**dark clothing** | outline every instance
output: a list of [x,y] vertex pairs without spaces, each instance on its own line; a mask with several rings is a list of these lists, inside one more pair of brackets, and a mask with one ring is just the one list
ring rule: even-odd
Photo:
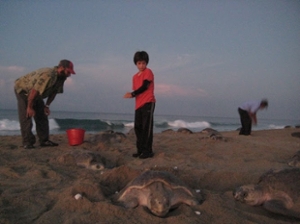
[[[28,97],[26,93],[24,92],[18,93],[15,91],[16,96],[18,103],[18,111],[21,130],[23,145],[23,146],[27,145],[31,145],[35,144],[36,140],[35,137],[32,132],[33,123],[32,122],[32,118],[26,116],[27,112]],[[40,143],[47,141],[49,137],[49,127],[48,118],[46,114],[45,116],[44,109],[45,106],[42,97],[38,96],[35,100],[34,105],[33,107],[36,113],[34,117],[36,128],[37,135]]]
[[240,114],[240,119],[242,126],[240,130],[239,135],[249,135],[251,134],[252,122],[251,118],[246,110],[242,110],[241,108],[238,108],[239,116]]
[[136,110],[135,111],[135,117],[134,128],[137,139],[136,142],[137,149],[139,154],[148,154],[152,153],[153,133],[153,116],[155,107],[155,103],[154,102],[150,102],[145,104],[141,107]]
[[134,98],[135,96],[142,93],[146,90],[147,90],[151,82],[147,80],[145,80],[144,79],[143,84],[140,88],[136,90],[131,93]]

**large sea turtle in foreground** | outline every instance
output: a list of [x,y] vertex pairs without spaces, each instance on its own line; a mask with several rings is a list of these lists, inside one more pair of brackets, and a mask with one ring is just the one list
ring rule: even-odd
[[300,169],[296,168],[292,169],[287,169],[276,171],[271,170],[260,177],[258,184],[245,185],[237,188],[233,193],[234,198],[238,201],[245,203],[252,206],[258,206],[262,205],[268,211],[286,216],[292,217],[300,219]]
[[143,206],[148,208],[150,212],[157,216],[162,217],[166,216],[168,212],[172,209],[177,207],[183,203],[192,206],[199,204],[199,203],[194,192],[190,189],[179,179],[174,175],[170,173],[165,171],[161,171],[147,170],[127,184],[124,189],[119,192],[117,196],[117,202],[127,208],[133,208],[139,206]]

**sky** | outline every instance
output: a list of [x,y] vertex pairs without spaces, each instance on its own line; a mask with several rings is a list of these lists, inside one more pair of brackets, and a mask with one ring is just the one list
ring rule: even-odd
[[64,93],[57,95],[50,108],[57,111],[99,112],[110,113],[134,113],[134,99],[123,99],[124,94],[132,90],[132,76],[138,71],[132,60],[135,52],[143,50],[149,54],[150,60],[148,66],[154,73],[155,79],[156,114],[176,115],[232,117],[238,116],[237,109],[244,101],[269,99],[268,111],[260,111],[258,116],[265,118],[292,119],[300,119],[300,1],[296,0],[157,0],[148,1],[122,0],[46,0],[40,1],[0,0],[0,109],[17,109],[17,103],[13,89],[15,79],[39,68],[56,66],[61,59],[68,59],[73,62],[76,73],[65,81]]

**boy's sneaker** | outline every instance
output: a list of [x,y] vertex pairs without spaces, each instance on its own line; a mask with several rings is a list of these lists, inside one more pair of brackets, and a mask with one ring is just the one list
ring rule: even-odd
[[140,159],[144,159],[153,157],[154,155],[154,153],[142,153],[139,157]]

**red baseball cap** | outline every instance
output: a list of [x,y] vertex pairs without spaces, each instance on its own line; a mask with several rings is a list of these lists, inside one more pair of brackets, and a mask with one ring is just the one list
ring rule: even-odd
[[60,61],[58,66],[61,66],[65,68],[69,68],[71,73],[72,74],[76,74],[74,70],[74,66],[72,62],[68,60],[64,59]]

